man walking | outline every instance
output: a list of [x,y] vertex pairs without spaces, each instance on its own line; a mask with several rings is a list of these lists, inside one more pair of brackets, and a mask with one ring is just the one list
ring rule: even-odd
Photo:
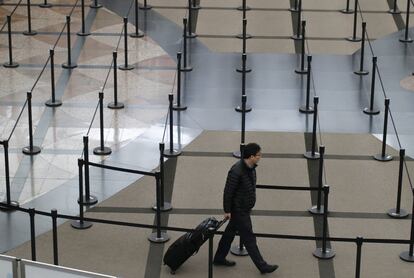
[[242,152],[242,159],[233,165],[229,171],[228,174],[224,191],[223,204],[225,213],[224,217],[230,220],[220,241],[214,259],[214,265],[234,266],[236,262],[225,259],[228,253],[237,230],[252,260],[261,273],[270,273],[275,271],[279,267],[276,265],[269,265],[263,259],[257,246],[256,238],[253,233],[250,213],[256,202],[256,168],[261,156],[261,149],[259,145],[255,143],[249,143],[244,148]]

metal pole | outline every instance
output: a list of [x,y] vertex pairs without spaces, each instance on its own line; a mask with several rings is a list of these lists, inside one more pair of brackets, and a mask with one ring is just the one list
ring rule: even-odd
[[364,108],[363,112],[368,115],[376,115],[380,113],[379,109],[374,109],[374,101],[375,87],[375,83],[377,64],[377,57],[375,56],[373,57],[372,58],[372,73],[371,86],[370,105],[369,107]]
[[[84,211],[83,202],[78,202],[79,206],[79,220],[76,220],[72,221],[71,226],[76,229],[85,229],[90,228],[93,224],[90,222],[84,221]],[[79,200],[83,200],[83,163],[82,159],[78,159],[78,171],[79,191]]]
[[318,109],[319,97],[315,96],[314,99],[314,103],[313,122],[312,140],[312,144],[311,151],[309,151],[305,152],[304,157],[308,159],[319,159],[320,155],[319,153],[315,151],[316,145],[316,131],[317,127]]
[[353,42],[358,42],[362,39],[356,36],[357,22],[358,4],[358,0],[355,0],[354,9],[353,29],[353,33],[352,37],[347,38],[347,40]]
[[128,18],[126,17],[123,18],[124,28],[124,65],[119,66],[119,69],[122,70],[130,70],[134,69],[134,66],[130,65],[128,65],[128,30],[127,32]]
[[110,103],[109,103],[107,107],[111,109],[120,109],[124,108],[124,104],[120,102],[118,102],[117,92],[118,90],[117,81],[117,51],[113,51],[113,69],[114,87],[114,101]]
[[112,153],[111,148],[107,147],[104,146],[104,115],[103,100],[104,96],[103,92],[99,92],[99,105],[100,133],[100,146],[95,148],[92,152],[96,155],[108,155]]
[[307,58],[307,68],[306,72],[307,74],[307,78],[306,95],[305,106],[301,106],[299,109],[300,112],[308,114],[311,113],[315,112],[314,111],[313,107],[311,107],[309,103],[310,101],[310,90],[311,78],[311,74],[312,66],[311,68],[312,57],[310,54]]
[[322,192],[323,188],[323,174],[324,160],[325,146],[321,145],[319,147],[320,158],[319,161],[319,168],[318,183],[317,200],[317,204],[316,206],[312,206],[308,211],[312,214],[318,215],[322,215],[324,212],[324,206],[321,205]]
[[306,33],[306,20],[302,21],[302,31],[301,48],[301,60],[300,67],[299,69],[295,69],[295,72],[299,74],[303,74],[307,73],[307,69],[304,68],[305,58],[305,51]]
[[62,67],[71,69],[77,67],[77,65],[76,63],[72,63],[71,54],[71,33],[70,28],[71,22],[71,18],[70,16],[66,16],[67,34],[67,50],[68,58],[67,63],[62,64]]
[[181,61],[182,53],[178,51],[177,56],[177,97],[177,104],[172,106],[174,107],[172,109],[176,111],[182,111],[187,109],[187,106],[181,106],[181,65]]
[[295,0],[294,5],[295,6],[289,9],[291,12],[298,12],[298,0]]
[[11,199],[10,184],[10,180],[9,161],[9,155],[8,157],[9,151],[8,152],[9,147],[9,143],[8,140],[4,140],[6,141],[3,141],[4,152],[5,164],[5,170],[6,188],[6,202],[8,206],[17,204],[15,205],[19,206],[18,205],[16,202],[12,202]]
[[170,136],[169,145],[169,149],[165,150],[164,155],[166,157],[175,157],[180,155],[181,153],[181,151],[180,150],[176,150],[174,149],[173,138],[174,138],[173,133],[173,126],[174,122],[173,113],[173,98],[174,100],[173,94],[169,94],[168,98],[169,100],[169,130]]
[[388,13],[393,14],[399,14],[402,12],[398,9],[397,4],[397,0],[394,0],[393,4],[393,8],[391,8],[388,12]]
[[214,233],[214,229],[215,228],[211,227],[209,229],[210,235],[209,240],[209,244],[208,261],[208,276],[209,278],[213,278],[213,245]]
[[[242,55],[242,66],[241,70],[242,76],[242,86],[241,90],[242,96],[245,95],[246,95],[246,73],[250,70],[251,72],[251,69],[246,69],[246,65],[247,55],[248,54],[244,53]],[[252,111],[252,107],[251,106],[246,104],[244,112],[247,113]],[[241,106],[240,105],[235,108],[236,113],[237,112],[241,112],[243,111]]]
[[29,146],[24,147],[22,150],[23,153],[27,155],[34,155],[40,153],[41,151],[40,147],[36,146],[33,145],[33,136],[32,117],[32,102],[31,104],[32,94],[30,90],[28,93],[27,91],[27,95],[28,115],[29,135]]
[[169,235],[168,237],[167,233],[161,231],[161,202],[160,198],[161,190],[161,183],[160,181],[161,177],[160,172],[156,172],[155,174],[156,184],[156,205],[157,209],[156,210],[156,232],[151,234],[148,238],[151,242],[157,243],[161,243],[165,242],[169,240]]
[[[411,218],[411,231],[410,238],[409,251],[405,251],[400,254],[400,259],[401,259],[408,262],[414,262],[414,220],[414,201],[413,199],[413,204]],[[413,198],[414,200],[414,190],[412,190]]]
[[187,31],[188,25],[187,18],[183,18],[183,67],[181,67],[181,71],[187,72],[192,71],[193,68],[189,65],[187,65],[187,55],[188,57],[187,50]]
[[363,238],[358,236],[356,239],[357,248],[356,265],[356,273],[355,277],[358,278],[360,278],[361,262],[361,251],[363,242]]
[[297,21],[296,30],[296,34],[292,35],[291,38],[295,40],[299,40],[302,39],[301,32],[301,22],[302,4],[302,0],[299,0],[298,4]]
[[350,0],[347,0],[346,3],[346,8],[341,10],[341,12],[345,14],[349,14],[354,13],[352,12],[354,11],[349,9],[350,4]]
[[406,17],[406,21],[404,37],[399,39],[399,41],[405,43],[409,43],[413,42],[413,39],[409,37],[408,36],[409,23],[410,13],[410,0],[407,0],[407,6]]
[[77,33],[77,35],[82,36],[87,36],[91,34],[88,32],[86,32],[85,23],[85,5],[84,0],[81,0],[81,31]]
[[57,228],[57,210],[55,209],[54,208],[51,212],[52,216],[52,220],[53,238],[53,251],[54,265],[58,265],[58,247]]
[[45,102],[45,105],[49,107],[57,107],[62,105],[62,102],[58,100],[55,99],[55,80],[54,61],[54,50],[52,49],[49,50],[50,57],[50,61],[51,77],[51,99]]
[[7,17],[8,35],[8,42],[9,58],[9,62],[4,63],[3,66],[7,68],[15,68],[19,66],[19,64],[15,62],[13,62],[12,43],[11,23],[11,17],[9,14]]
[[30,35],[28,36],[36,35],[37,33],[37,32],[32,30],[31,25],[31,4],[30,0],[27,0],[27,18],[28,26],[28,30],[23,32],[24,35]]
[[403,209],[401,209],[401,199],[402,187],[403,173],[404,165],[405,153],[405,149],[400,149],[399,155],[400,159],[399,167],[398,184],[397,200],[396,204],[396,208],[391,208],[393,209],[388,210],[387,214],[391,217],[394,218],[404,218],[408,216],[408,212]]
[[30,226],[30,230],[31,254],[31,259],[32,261],[36,261],[36,251],[35,226],[35,209],[33,208],[29,208]]
[[138,8],[139,10],[138,0],[135,0],[135,32],[130,35],[130,37],[135,38],[140,38],[144,36],[144,34],[143,32],[139,30],[139,20],[138,15],[139,13]]
[[[240,112],[242,113],[241,122],[241,143],[240,148],[243,144],[244,147],[245,139],[245,131],[246,113],[246,108],[247,96],[244,94],[243,93],[241,103],[242,101]],[[233,157],[237,158],[241,158],[242,157],[242,153],[241,150],[239,151],[234,151],[233,153]]]
[[385,102],[384,122],[383,132],[382,149],[381,154],[378,154],[374,156],[374,159],[380,161],[384,162],[393,160],[393,157],[390,155],[386,154],[386,149],[387,131],[388,121],[389,107],[390,99],[386,97]]
[[366,22],[362,22],[362,36],[361,43],[360,60],[360,67],[359,71],[354,71],[355,74],[360,75],[366,75],[370,72],[364,70],[363,68],[364,66],[364,60],[365,44],[366,26]]
[[192,9],[191,0],[188,0],[188,36],[186,37],[190,38],[194,38],[198,36],[196,34],[192,32],[193,27],[192,20],[193,22],[193,18]]

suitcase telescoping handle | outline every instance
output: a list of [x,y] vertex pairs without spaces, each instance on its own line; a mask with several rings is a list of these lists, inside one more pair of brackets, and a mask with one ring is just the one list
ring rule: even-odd
[[217,230],[229,219],[225,218],[219,222],[216,228],[216,230]]

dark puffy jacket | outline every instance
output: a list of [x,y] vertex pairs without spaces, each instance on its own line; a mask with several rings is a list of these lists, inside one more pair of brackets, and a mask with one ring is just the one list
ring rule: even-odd
[[254,206],[256,201],[256,172],[255,167],[250,169],[242,159],[232,166],[228,173],[225,187],[224,192],[223,204],[225,213],[229,213],[238,211],[242,211],[246,212],[251,210]]

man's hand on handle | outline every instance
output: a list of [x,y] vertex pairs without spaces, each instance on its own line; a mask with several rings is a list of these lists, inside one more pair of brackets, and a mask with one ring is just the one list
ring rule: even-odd
[[226,219],[230,220],[231,218],[231,213],[225,213],[224,215],[224,219]]

